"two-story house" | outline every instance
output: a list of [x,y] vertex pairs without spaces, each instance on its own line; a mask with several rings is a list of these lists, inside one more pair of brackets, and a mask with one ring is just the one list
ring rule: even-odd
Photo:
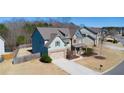
[[54,28],[50,27],[52,28],[48,27],[37,27],[33,33],[32,36],[32,52],[35,53],[39,53],[39,52],[41,53],[48,52],[51,57],[54,58],[65,58],[66,56],[66,51],[69,47],[70,49],[70,34],[69,29],[65,28]]

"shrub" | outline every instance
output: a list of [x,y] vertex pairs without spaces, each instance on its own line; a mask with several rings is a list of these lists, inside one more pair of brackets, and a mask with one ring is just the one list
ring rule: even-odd
[[[84,55],[85,55],[89,56],[93,54],[93,49],[92,48],[88,48],[86,49],[85,47],[85,50]],[[83,50],[84,50],[84,49],[83,48]]]
[[42,54],[40,60],[42,62],[47,63],[51,63],[52,59],[50,58],[51,57],[47,55],[49,54]]
[[114,38],[113,43],[117,43],[119,42],[115,39]]

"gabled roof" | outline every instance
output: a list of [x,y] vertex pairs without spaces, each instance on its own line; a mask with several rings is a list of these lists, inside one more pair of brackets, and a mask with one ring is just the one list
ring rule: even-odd
[[57,34],[54,34],[50,39],[45,45],[47,48],[57,36]]
[[101,28],[89,27],[84,26],[83,28],[87,29],[88,30],[94,34],[97,34],[103,30]]
[[93,40],[97,40],[95,38],[89,35],[86,36]]
[[70,32],[70,36],[73,37],[75,33],[78,29],[71,29]]
[[124,37],[120,35],[115,36],[113,37],[124,45]]
[[71,37],[73,37],[78,30],[81,35],[80,29],[82,28],[78,28],[76,29],[72,29],[70,32]]
[[0,35],[0,39],[4,41],[5,43],[5,39],[1,36]]
[[[63,37],[60,38],[70,38],[70,33],[68,28],[59,28],[45,27],[37,27],[37,29],[43,37],[45,40],[49,40],[51,36],[52,33],[60,34],[63,35]],[[64,35],[65,35],[66,36],[64,36]]]
[[56,34],[55,33],[45,45],[46,47],[50,47],[49,46],[53,41],[56,37],[58,37],[65,43],[61,38],[61,37]]

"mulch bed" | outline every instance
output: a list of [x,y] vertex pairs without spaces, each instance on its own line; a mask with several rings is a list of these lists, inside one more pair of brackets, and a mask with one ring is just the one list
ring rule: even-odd
[[87,57],[97,55],[97,53],[93,53],[89,54],[82,54],[83,57]]
[[70,56],[66,58],[70,60],[77,58],[79,58],[79,56],[73,55]]
[[103,56],[95,56],[96,59],[103,59],[101,60],[107,59]]

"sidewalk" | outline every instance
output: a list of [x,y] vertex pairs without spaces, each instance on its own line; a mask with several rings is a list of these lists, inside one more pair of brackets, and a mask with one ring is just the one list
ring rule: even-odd
[[124,51],[124,48],[116,47],[118,46],[108,45],[104,45],[104,47],[105,47],[117,50]]
[[100,75],[100,73],[94,71],[83,66],[72,61],[70,61],[66,59],[57,59],[53,61],[53,63],[68,73],[72,75]]

